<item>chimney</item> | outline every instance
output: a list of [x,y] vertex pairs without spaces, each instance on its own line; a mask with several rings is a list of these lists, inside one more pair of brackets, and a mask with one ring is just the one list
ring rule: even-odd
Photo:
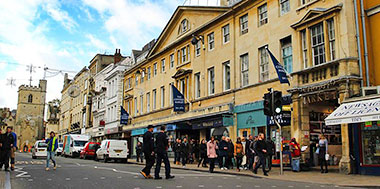
[[120,62],[121,60],[121,56],[120,49],[116,49],[116,51],[114,55],[114,63]]

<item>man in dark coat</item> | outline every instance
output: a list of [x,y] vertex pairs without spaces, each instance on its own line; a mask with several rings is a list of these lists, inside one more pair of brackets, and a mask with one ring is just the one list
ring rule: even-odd
[[11,150],[13,147],[14,141],[14,137],[12,133],[12,127],[7,127],[7,130],[5,134],[2,134],[1,139],[1,141],[2,157],[3,155],[1,164],[0,162],[0,166],[1,168],[3,164],[4,165],[5,171],[10,171],[8,170],[9,166],[9,160],[11,156]]
[[185,167],[189,156],[189,151],[190,149],[188,141],[187,143],[187,138],[184,138],[182,143],[181,146],[181,152],[182,166]]
[[253,172],[255,173],[253,174],[257,174],[257,170],[261,165],[262,167],[262,169],[265,176],[269,176],[268,175],[265,168],[266,163],[267,149],[266,140],[265,142],[264,134],[262,133],[260,133],[258,137],[259,137],[257,142],[256,143],[255,148],[256,146],[256,154],[258,155],[259,159],[259,161],[254,168]]
[[145,168],[141,171],[139,172],[145,177],[143,178],[149,179],[153,178],[150,174],[152,166],[153,166],[155,161],[154,144],[154,140],[152,132],[153,132],[153,126],[151,125],[148,126],[148,130],[143,136],[143,150],[144,156],[146,160],[146,164]]
[[269,172],[271,170],[272,166],[272,158],[275,152],[275,145],[274,143],[270,138],[269,136],[266,142],[267,148],[268,165]]
[[170,164],[167,151],[169,147],[168,141],[168,137],[165,133],[166,128],[164,127],[166,126],[161,126],[161,127],[160,131],[156,137],[156,144],[155,151],[157,155],[155,173],[155,179],[161,179],[163,178],[159,176],[162,161],[163,161],[165,165],[165,169],[166,179],[171,179],[175,177],[171,175],[170,174]]
[[221,162],[219,162],[223,165],[220,166],[222,170],[227,170],[227,166],[228,150],[228,144],[226,140],[226,137],[224,136],[222,136],[222,140],[220,142],[218,148],[219,146],[219,153],[221,160]]
[[254,142],[252,134],[251,136],[250,134],[246,143],[245,153],[246,155],[247,160],[245,161],[247,161],[246,166],[247,169],[251,170],[253,169],[254,155],[252,151],[250,149],[251,143],[253,143]]

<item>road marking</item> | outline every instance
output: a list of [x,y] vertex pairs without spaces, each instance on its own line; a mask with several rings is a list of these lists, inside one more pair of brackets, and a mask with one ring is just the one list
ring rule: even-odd
[[239,185],[236,185],[236,188],[241,188],[243,186]]
[[205,186],[203,185],[198,185],[199,188],[203,188]]
[[119,176],[117,178],[121,179],[123,177]]
[[309,188],[311,186],[305,185],[306,188]]
[[69,181],[71,180],[71,178],[67,178],[64,180]]
[[259,185],[255,185],[254,187],[258,188],[262,186]]
[[163,188],[160,186],[155,187],[158,189],[159,189]]
[[21,167],[15,167],[15,172],[19,172],[20,173],[15,176],[15,177],[19,178],[17,177],[24,177],[27,178],[32,176],[27,174],[29,173],[27,172],[22,170],[24,169]]
[[83,178],[84,180],[88,180],[88,178]]
[[104,180],[106,178],[104,177],[100,177],[100,179]]
[[134,178],[138,178],[138,176],[134,176]]
[[182,186],[176,186],[176,188],[182,188]]
[[322,188],[326,187],[324,185],[320,185],[321,189]]
[[28,179],[29,182],[32,182],[34,180],[32,179]]
[[46,180],[50,181],[53,180],[49,178]]
[[290,185],[287,187],[291,188],[295,187]]
[[184,177],[182,176],[179,178],[184,179]]
[[5,175],[5,184],[4,185],[5,189],[11,189],[10,174],[10,172],[6,172]]
[[278,186],[273,185],[272,188],[276,188]]
[[224,187],[221,185],[216,186],[219,188],[220,188]]

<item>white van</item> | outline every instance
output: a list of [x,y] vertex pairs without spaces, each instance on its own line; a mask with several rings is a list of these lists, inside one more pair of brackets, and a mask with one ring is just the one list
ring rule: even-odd
[[39,157],[45,157],[46,159],[47,155],[47,145],[44,140],[40,140],[36,141],[33,147],[32,152],[32,159],[35,159]]
[[128,144],[127,141],[123,140],[103,140],[101,143],[100,148],[97,150],[96,155],[96,160],[104,160],[104,162],[108,162],[110,160],[120,160],[124,162],[127,162],[127,157],[129,154]]
[[79,157],[79,155],[81,151],[84,147],[87,142],[89,141],[90,137],[86,135],[72,134],[68,134],[70,135],[64,135],[63,138],[63,153],[62,151],[63,156],[68,157],[66,156],[75,157]]

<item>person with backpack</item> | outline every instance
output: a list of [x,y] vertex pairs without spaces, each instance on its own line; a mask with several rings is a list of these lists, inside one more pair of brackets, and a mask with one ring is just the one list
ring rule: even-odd
[[46,167],[46,171],[49,171],[49,168],[50,160],[52,160],[54,166],[54,170],[56,170],[57,166],[55,158],[55,152],[58,148],[58,140],[55,136],[55,134],[52,130],[50,133],[50,138],[45,140],[45,142],[47,145],[47,152]]
[[292,138],[290,144],[290,148],[292,160],[292,171],[295,172],[299,172],[300,170],[300,164],[301,152],[300,145],[297,143],[295,138]]

